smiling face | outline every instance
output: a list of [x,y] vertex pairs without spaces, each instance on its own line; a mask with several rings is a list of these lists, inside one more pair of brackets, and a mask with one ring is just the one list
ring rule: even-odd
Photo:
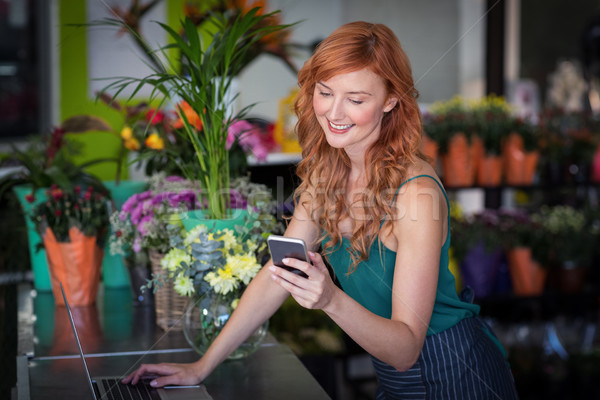
[[394,108],[398,100],[388,96],[384,82],[382,78],[368,69],[363,69],[357,71],[339,74],[325,81],[320,81],[316,83],[313,100],[313,108],[318,121],[324,132],[329,145],[336,148],[342,148],[350,155],[354,154],[361,155],[373,143],[379,138],[381,123],[384,114]]

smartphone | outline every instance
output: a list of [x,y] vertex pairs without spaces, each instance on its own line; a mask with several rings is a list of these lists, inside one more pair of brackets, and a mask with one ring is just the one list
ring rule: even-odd
[[308,255],[306,244],[302,239],[286,237],[277,235],[270,235],[267,240],[270,253],[274,264],[305,278],[309,277],[303,272],[295,268],[283,264],[282,260],[285,258],[294,258],[303,261],[310,262]]

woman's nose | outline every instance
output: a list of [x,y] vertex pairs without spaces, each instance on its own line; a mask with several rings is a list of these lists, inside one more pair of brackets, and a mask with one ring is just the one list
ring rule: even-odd
[[340,99],[334,99],[331,104],[331,107],[329,111],[329,116],[328,118],[333,121],[337,120],[341,120],[345,117],[343,107],[342,100]]

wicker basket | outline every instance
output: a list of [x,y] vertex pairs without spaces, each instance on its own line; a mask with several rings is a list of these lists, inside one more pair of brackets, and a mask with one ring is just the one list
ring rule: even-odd
[[[182,320],[185,307],[189,299],[188,297],[179,295],[174,289],[172,281],[166,281],[154,294],[154,299],[157,325],[164,330],[182,330]],[[160,263],[164,255],[155,251],[150,251],[149,256],[153,274],[160,274],[164,272]]]

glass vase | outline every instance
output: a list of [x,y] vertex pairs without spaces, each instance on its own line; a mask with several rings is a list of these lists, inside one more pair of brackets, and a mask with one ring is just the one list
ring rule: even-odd
[[[241,294],[240,292],[235,292],[225,295],[217,294],[212,290],[201,296],[193,296],[186,306],[183,321],[183,329],[185,337],[194,350],[201,355],[203,355],[224,327],[230,317]],[[268,321],[267,321],[255,331],[235,350],[229,355],[228,359],[232,360],[244,358],[251,354],[257,349],[264,338],[268,330]]]

